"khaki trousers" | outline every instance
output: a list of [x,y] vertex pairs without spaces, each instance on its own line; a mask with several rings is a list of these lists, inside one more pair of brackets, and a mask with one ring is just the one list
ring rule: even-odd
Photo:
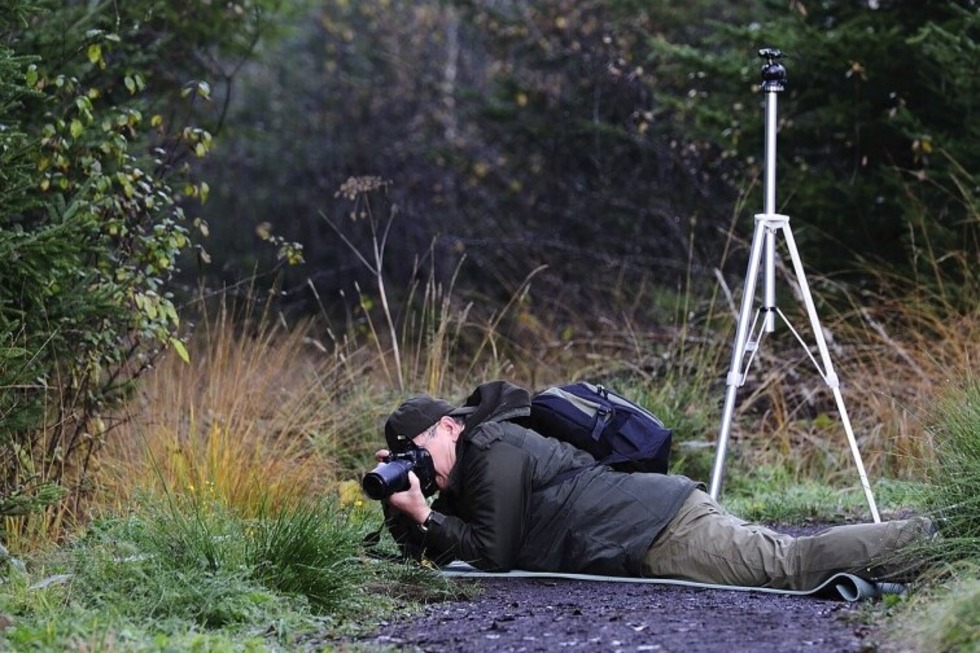
[[706,583],[797,590],[810,590],[836,573],[849,572],[871,580],[902,580],[899,574],[910,569],[900,564],[897,554],[901,548],[927,535],[932,524],[925,518],[832,527],[816,535],[796,537],[775,532],[763,526],[750,524],[728,513],[704,491],[695,490],[650,548],[645,559],[645,574],[653,577],[674,578]]

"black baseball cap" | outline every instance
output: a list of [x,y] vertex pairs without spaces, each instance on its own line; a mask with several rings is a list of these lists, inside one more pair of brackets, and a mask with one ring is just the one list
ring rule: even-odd
[[406,442],[417,436],[437,422],[441,418],[454,412],[457,408],[448,402],[426,395],[420,395],[411,398],[402,403],[388,418],[384,427],[384,435],[390,451],[397,452],[405,448]]

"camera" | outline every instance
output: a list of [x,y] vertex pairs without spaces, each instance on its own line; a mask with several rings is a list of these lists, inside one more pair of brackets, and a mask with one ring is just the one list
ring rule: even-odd
[[413,471],[419,479],[424,496],[430,496],[436,492],[434,464],[428,451],[420,447],[412,447],[401,452],[391,454],[380,463],[370,472],[365,475],[362,481],[362,488],[368,497],[375,500],[383,500],[395,493],[410,489],[409,472]]

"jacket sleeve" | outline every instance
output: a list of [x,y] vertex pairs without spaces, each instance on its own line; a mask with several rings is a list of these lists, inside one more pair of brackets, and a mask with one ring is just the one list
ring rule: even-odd
[[403,558],[418,561],[422,558],[424,547],[423,537],[414,521],[403,513],[392,508],[387,501],[383,501],[382,506],[384,517],[384,522],[400,551]]
[[[417,562],[427,559],[438,565],[445,565],[457,558],[455,550],[451,548],[441,548],[407,515],[391,507],[387,501],[382,501],[382,507],[385,525],[398,546],[403,560],[413,560]],[[433,502],[432,509],[437,513],[435,517],[442,517],[451,511],[447,503],[440,497]]]
[[466,516],[443,516],[429,532],[427,539],[434,550],[453,552],[457,558],[486,571],[507,571],[513,568],[521,547],[530,505],[533,471],[533,462],[526,452],[505,442],[497,441],[484,450],[470,451],[464,462],[464,478],[461,490],[460,514]]

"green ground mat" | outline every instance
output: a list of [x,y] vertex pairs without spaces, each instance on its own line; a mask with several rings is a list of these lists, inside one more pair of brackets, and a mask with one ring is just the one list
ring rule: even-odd
[[791,590],[711,584],[674,579],[656,578],[642,578],[553,572],[541,572],[518,570],[506,572],[484,572],[464,562],[455,561],[440,569],[444,576],[456,578],[510,578],[533,579],[559,579],[627,583],[646,583],[718,590],[764,592],[793,596],[815,596],[840,599],[851,602],[879,597],[885,594],[902,594],[905,590],[905,586],[897,583],[876,583],[852,574],[842,573],[835,575],[817,587],[809,590]]

